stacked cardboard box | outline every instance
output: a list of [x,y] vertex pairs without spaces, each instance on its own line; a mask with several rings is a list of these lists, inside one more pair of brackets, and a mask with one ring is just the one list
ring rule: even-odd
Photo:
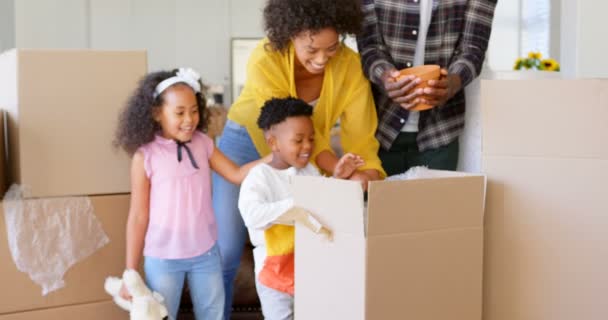
[[0,106],[0,200],[5,192],[8,181],[7,180],[7,169],[6,165],[5,146],[5,137],[4,132],[5,124],[4,126],[5,116],[5,112]]
[[0,55],[0,107],[8,111],[8,151],[11,182],[31,186],[32,197],[124,193],[129,191],[129,161],[126,155],[112,149],[112,140],[118,121],[118,115],[139,80],[146,72],[146,56],[145,51],[37,50],[13,49]]
[[482,162],[484,172],[488,175],[488,194],[486,214],[486,250],[484,289],[484,320],[536,320],[541,319],[564,320],[576,319],[597,320],[608,319],[606,296],[608,289],[608,201],[608,86],[608,80],[523,80],[517,81],[490,80],[482,82],[483,143]]
[[485,192],[485,177],[451,172],[434,172],[443,177],[402,181],[380,181],[370,183],[366,210],[360,183],[351,181],[313,177],[296,177],[294,186],[295,204],[314,212],[334,233],[333,242],[327,242],[307,229],[296,225],[295,311],[297,319],[419,319],[423,320],[442,319],[481,319],[482,303],[483,208]]
[[224,126],[227,120],[227,116],[228,110],[227,108],[221,105],[215,105],[208,108],[209,119],[207,131],[207,135],[212,139],[214,139],[219,136],[223,133]]
[[114,303],[110,301],[100,302],[90,303],[40,310],[18,313],[14,314],[0,315],[0,320],[48,320],[52,319],[73,320],[80,320],[84,319],[89,320],[114,320],[129,319],[125,312],[116,307]]
[[27,274],[19,272],[12,259],[7,242],[7,229],[5,225],[4,214],[0,214],[0,282],[4,284],[0,294],[0,320],[37,319],[128,319],[128,314],[112,304],[103,287],[105,277],[112,275],[119,276],[124,269],[125,253],[125,231],[129,202],[129,158],[124,154],[112,148],[112,140],[120,111],[147,68],[146,53],[142,51],[42,50],[30,50],[14,49],[0,55],[0,107],[8,111],[8,157],[10,182],[30,186],[32,198],[76,196],[89,196],[98,220],[111,242],[71,267],[64,276],[66,286],[43,297],[41,288],[29,279]]
[[120,276],[124,270],[125,256],[125,230],[129,201],[129,195],[113,195],[109,196],[95,196],[90,198],[98,219],[110,242],[92,255],[70,268],[64,276],[66,286],[45,296],[41,294],[41,287],[30,280],[27,274],[19,271],[13,262],[7,242],[7,236],[3,210],[0,208],[0,260],[2,264],[0,271],[0,280],[3,284],[3,288],[0,292],[0,320],[4,320],[3,315],[22,312],[28,310],[36,310],[63,306],[97,302],[110,299],[103,288],[105,278],[111,275]]

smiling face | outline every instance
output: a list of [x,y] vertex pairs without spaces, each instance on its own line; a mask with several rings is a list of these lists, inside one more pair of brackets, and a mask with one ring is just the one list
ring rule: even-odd
[[328,62],[338,51],[340,46],[338,33],[332,28],[326,28],[318,31],[319,32],[303,31],[291,39],[294,45],[296,59],[296,64],[305,68],[305,70],[312,74],[319,74],[323,73]]
[[156,113],[154,118],[160,125],[162,129],[162,136],[165,138],[185,142],[191,140],[192,136],[198,125],[200,120],[199,110],[196,97],[192,88],[184,84],[177,84],[170,87],[163,92],[163,103]]
[[307,116],[288,117],[285,121],[275,125],[266,133],[268,142],[273,152],[273,158],[270,165],[278,169],[285,169],[291,166],[298,168],[304,168],[309,162],[314,146],[314,130],[311,118]]

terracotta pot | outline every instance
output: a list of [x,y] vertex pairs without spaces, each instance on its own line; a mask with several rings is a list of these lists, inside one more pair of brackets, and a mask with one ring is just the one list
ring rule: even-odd
[[[424,88],[428,86],[428,80],[438,80],[440,76],[440,65],[422,65],[414,67],[407,68],[400,70],[400,77],[410,75],[414,75],[418,77],[422,80],[420,84],[415,87],[418,88]],[[434,107],[434,106],[426,104],[420,103],[414,107],[409,110],[420,111],[430,109]],[[426,98],[423,95],[422,98]]]

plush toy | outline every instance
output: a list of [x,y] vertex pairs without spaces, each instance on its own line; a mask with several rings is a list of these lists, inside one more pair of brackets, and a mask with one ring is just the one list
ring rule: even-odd
[[[153,292],[147,287],[137,271],[129,269],[124,271],[122,280],[115,277],[107,277],[104,287],[106,292],[112,296],[114,301],[117,305],[125,310],[130,312],[130,320],[161,320],[169,315],[164,304],[164,299],[158,292]],[[133,300],[129,301],[122,298],[119,294],[123,281]]]

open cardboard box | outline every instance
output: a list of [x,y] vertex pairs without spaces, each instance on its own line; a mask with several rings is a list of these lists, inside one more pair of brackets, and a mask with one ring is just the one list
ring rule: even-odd
[[482,305],[483,217],[485,192],[485,176],[430,170],[438,177],[400,181],[376,181],[369,184],[367,210],[360,184],[352,181],[315,177],[296,177],[293,186],[295,204],[311,211],[334,232],[334,241],[328,242],[304,227],[296,226],[295,284],[295,314],[297,319],[418,319],[481,319]]
[[486,248],[484,280],[484,320],[535,320],[539,319],[566,320],[574,319],[597,320],[608,319],[607,293],[608,289],[608,130],[608,79],[603,79],[486,80],[481,83],[481,96],[483,128],[482,166],[488,177],[488,189],[486,219]]

